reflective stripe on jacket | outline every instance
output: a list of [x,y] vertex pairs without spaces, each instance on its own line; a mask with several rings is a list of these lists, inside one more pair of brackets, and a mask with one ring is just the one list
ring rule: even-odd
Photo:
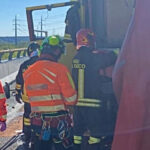
[[3,87],[1,81],[0,83],[0,121],[5,121],[6,119],[6,113],[7,115],[6,106],[6,98]]
[[73,81],[71,76],[68,70],[64,65],[47,60],[40,60],[35,63],[25,71],[24,76],[25,91],[29,99],[31,106],[31,111],[34,112],[49,112],[56,111],[65,110],[65,105],[73,105],[75,104],[77,100],[77,96]]
[[[112,88],[111,75],[106,81],[106,77],[104,81],[104,77],[108,74],[100,74],[100,70],[105,70],[106,73],[106,68],[111,67],[114,65],[117,57],[115,53],[111,51],[103,51],[101,50],[97,51],[93,51],[89,48],[84,46],[79,49],[77,54],[74,57],[72,63],[72,76],[74,80],[76,89],[78,92],[78,101],[77,106],[88,107],[101,107],[103,102],[106,102],[106,100],[109,95],[108,91],[113,91]],[[105,94],[104,92],[105,89]],[[107,88],[106,86],[107,84]]]

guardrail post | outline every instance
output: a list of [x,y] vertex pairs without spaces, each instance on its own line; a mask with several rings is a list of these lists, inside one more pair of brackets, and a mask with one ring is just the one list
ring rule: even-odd
[[0,54],[0,63],[2,61],[2,57],[4,53],[2,51]]
[[15,57],[20,58],[21,52],[22,51],[18,51],[17,56]]
[[26,55],[27,50],[25,49],[23,53],[24,58]]
[[14,51],[10,51],[9,54],[8,60],[12,60],[13,52]]

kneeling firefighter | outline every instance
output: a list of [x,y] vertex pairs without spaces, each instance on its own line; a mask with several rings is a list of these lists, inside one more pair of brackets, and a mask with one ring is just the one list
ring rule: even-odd
[[31,105],[31,112],[30,116],[31,120],[32,135],[34,143],[34,150],[50,150],[54,146],[56,150],[63,150],[67,149],[68,150],[72,149],[72,123],[71,119],[70,114],[67,108],[68,105],[75,105],[77,101],[77,96],[73,81],[71,76],[67,68],[63,65],[57,62],[60,57],[64,52],[65,48],[63,42],[59,36],[55,35],[49,37],[44,40],[41,46],[41,54],[38,60],[24,72],[23,77],[24,75],[24,86]]
[[40,45],[39,44],[35,42],[31,42],[28,46],[27,51],[28,57],[29,55],[29,59],[23,62],[20,66],[18,73],[16,77],[16,86],[15,91],[16,89],[16,93],[15,97],[17,102],[20,103],[23,101],[24,103],[24,107],[23,124],[23,131],[25,139],[24,140],[24,146],[26,149],[30,146],[29,145],[31,138],[31,125],[29,116],[31,112],[31,110],[28,97],[26,95],[23,89],[24,81],[23,76],[23,72],[28,69],[29,66],[36,62],[37,58],[38,58],[38,54],[40,47]]

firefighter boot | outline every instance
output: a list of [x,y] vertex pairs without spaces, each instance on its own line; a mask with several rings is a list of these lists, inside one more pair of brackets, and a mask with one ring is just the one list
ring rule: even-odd
[[99,142],[98,144],[87,144],[86,149],[87,150],[104,150],[106,149],[101,149]]
[[73,149],[74,150],[81,150],[81,144],[74,144]]

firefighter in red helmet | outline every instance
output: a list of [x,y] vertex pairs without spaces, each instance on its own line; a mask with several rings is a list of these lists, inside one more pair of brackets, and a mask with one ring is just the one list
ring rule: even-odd
[[96,45],[96,40],[95,33],[89,29],[82,29],[78,32],[77,32],[76,36],[77,42],[77,49],[78,51],[80,47],[85,46],[91,48],[93,48],[94,49]]
[[7,113],[6,106],[6,98],[5,94],[1,81],[0,82],[0,131],[2,131],[6,130],[6,117]]
[[[111,51],[95,50],[96,42],[95,33],[88,29],[82,29],[78,31],[76,36],[77,40],[77,53],[73,59],[72,70],[72,76],[74,80],[76,88],[78,92],[78,102],[74,109],[74,150],[80,150],[82,144],[87,146],[86,147],[82,146],[84,150],[86,149],[99,150],[99,149],[104,150],[110,150],[115,122],[116,110],[114,110],[116,107],[116,103],[112,87],[112,80],[107,70],[114,65],[117,57],[115,53]],[[83,144],[83,140],[86,144]]]

